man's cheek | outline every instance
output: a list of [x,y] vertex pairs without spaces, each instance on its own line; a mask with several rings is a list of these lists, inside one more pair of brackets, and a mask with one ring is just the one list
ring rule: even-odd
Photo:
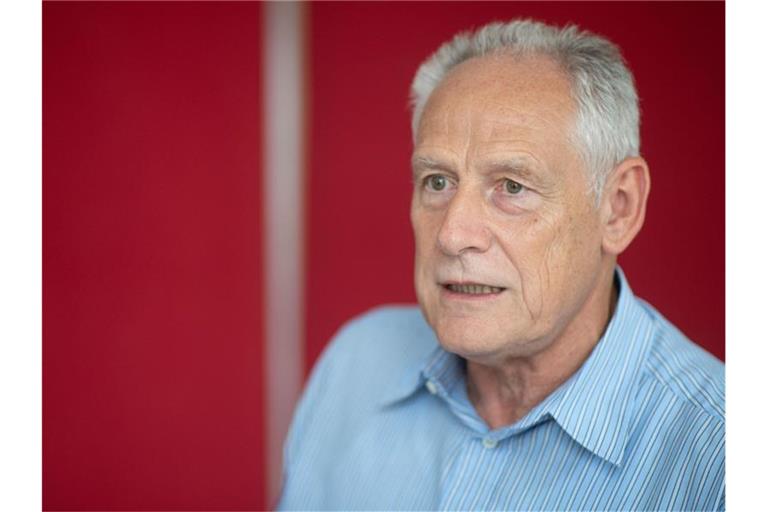
[[526,246],[519,251],[520,255],[517,259],[516,266],[519,270],[521,283],[521,298],[529,317],[534,321],[542,317],[553,289],[557,284],[557,272],[562,266],[560,258],[563,254],[562,232],[550,224],[550,229],[538,231],[538,237],[532,237],[526,240]]

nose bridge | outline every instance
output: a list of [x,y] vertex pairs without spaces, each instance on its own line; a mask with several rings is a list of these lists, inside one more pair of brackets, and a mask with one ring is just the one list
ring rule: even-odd
[[449,255],[458,255],[467,251],[485,252],[489,247],[491,237],[486,221],[486,212],[482,192],[474,189],[468,184],[460,184],[450,202],[446,210],[438,236],[438,242],[443,252]]

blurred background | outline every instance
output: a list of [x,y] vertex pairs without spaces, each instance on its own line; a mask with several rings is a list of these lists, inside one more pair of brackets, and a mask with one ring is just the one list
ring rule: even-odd
[[349,318],[382,303],[415,303],[412,281],[413,242],[409,222],[411,140],[407,99],[410,82],[420,62],[457,31],[521,15],[559,24],[572,22],[619,43],[635,75],[642,109],[642,152],[650,164],[653,183],[645,228],[620,261],[636,294],[652,303],[693,340],[724,360],[725,269],[724,264],[724,2],[363,3],[131,2],[44,2],[43,6],[43,505],[45,510],[240,510],[268,508],[279,490],[281,440],[303,381],[331,335]]

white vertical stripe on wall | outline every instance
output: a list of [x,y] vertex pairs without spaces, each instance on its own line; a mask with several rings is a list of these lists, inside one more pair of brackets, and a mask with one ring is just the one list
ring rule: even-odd
[[279,493],[281,481],[282,445],[290,422],[292,411],[301,390],[304,336],[303,275],[304,234],[303,159],[304,152],[303,141],[303,4],[296,2],[265,2],[263,19],[264,169],[264,210],[265,304],[267,395],[267,497],[271,505]]

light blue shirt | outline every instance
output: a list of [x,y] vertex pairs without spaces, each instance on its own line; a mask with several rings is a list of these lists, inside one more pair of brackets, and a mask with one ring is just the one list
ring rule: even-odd
[[649,305],[635,297],[619,269],[620,291],[616,310],[604,334],[580,370],[515,424],[490,431],[467,398],[463,360],[443,350],[417,307],[381,307],[348,323],[330,344],[316,366],[298,406],[285,448],[284,483],[280,509],[313,509],[618,510],[723,510],[724,502],[724,364],[693,343]]

